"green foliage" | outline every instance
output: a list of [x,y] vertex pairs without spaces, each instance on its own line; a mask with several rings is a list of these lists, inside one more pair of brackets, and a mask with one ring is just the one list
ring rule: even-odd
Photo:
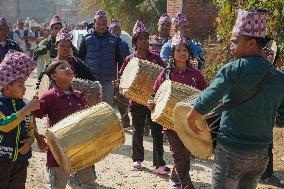
[[84,14],[95,14],[94,8],[96,10],[102,9],[106,11],[109,21],[114,18],[119,19],[122,23],[122,29],[126,31],[132,35],[132,29],[135,23],[138,19],[142,21],[149,30],[152,33],[156,32],[158,19],[162,14],[166,12],[166,8],[167,2],[166,0],[117,0],[113,1],[107,0],[82,0],[81,7],[81,12]]
[[237,1],[233,0],[214,0],[215,5],[218,7],[218,15],[216,19],[217,25],[217,33],[220,40],[224,42],[228,42],[230,37],[231,33],[236,17],[237,10],[239,6],[239,1],[242,9],[250,10],[254,7],[261,7],[267,9],[269,17],[267,22],[268,26],[268,30],[267,31],[269,35],[273,36],[279,42],[283,43],[284,35],[283,31],[284,13],[284,1],[282,0],[241,0]]
[[250,10],[254,7],[261,7],[267,9],[269,16],[267,22],[267,33],[274,38],[277,42],[280,49],[280,59],[277,64],[279,69],[284,70],[283,59],[284,61],[283,49],[284,51],[284,35],[283,31],[284,13],[284,0],[226,0],[213,0],[218,9],[218,14],[216,19],[218,39],[219,43],[209,48],[210,44],[204,44],[205,52],[205,56],[207,64],[204,75],[209,82],[213,79],[218,71],[222,66],[230,61],[231,57],[229,48],[230,42],[231,32],[235,23],[236,18],[239,5],[246,10]]

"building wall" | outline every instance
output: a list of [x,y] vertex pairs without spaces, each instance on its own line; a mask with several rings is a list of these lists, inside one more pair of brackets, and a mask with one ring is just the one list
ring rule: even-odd
[[167,3],[167,11],[170,17],[173,18],[175,17],[177,13],[181,11],[185,13],[190,23],[191,27],[191,36],[198,39],[203,40],[208,39],[209,36],[211,36],[215,35],[215,20],[217,12],[217,10],[214,4],[213,5],[213,0],[168,0]]

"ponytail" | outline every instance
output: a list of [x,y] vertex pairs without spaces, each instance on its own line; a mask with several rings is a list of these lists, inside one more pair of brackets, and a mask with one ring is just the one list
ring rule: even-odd
[[65,63],[63,61],[56,59],[52,61],[48,64],[46,66],[44,71],[40,73],[39,78],[38,76],[38,80],[36,84],[36,93],[38,92],[41,82],[41,81],[45,74],[46,75],[47,75],[51,81],[53,81],[51,77],[51,75],[55,73],[55,70],[60,64]]

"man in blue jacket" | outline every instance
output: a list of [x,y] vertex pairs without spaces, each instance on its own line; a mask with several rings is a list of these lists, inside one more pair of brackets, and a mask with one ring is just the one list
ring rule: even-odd
[[113,103],[113,98],[114,90],[112,82],[117,79],[117,69],[123,62],[120,51],[119,46],[119,38],[113,35],[108,31],[107,22],[107,17],[104,11],[100,10],[95,14],[94,20],[94,32],[86,35],[81,42],[79,49],[79,56],[88,66],[96,79],[101,83],[103,90],[103,100],[112,106]]
[[194,107],[187,116],[187,121],[189,126],[197,136],[203,131],[198,128],[195,123],[201,119],[201,115],[204,115],[211,111],[221,100],[226,104],[247,94],[262,80],[268,71],[272,70],[274,75],[258,92],[255,96],[244,102],[223,111],[221,119],[220,128],[217,137],[217,143],[212,171],[212,188],[217,189],[229,188],[234,189],[240,188],[245,189],[249,189],[256,188],[258,182],[268,163],[268,150],[269,146],[272,142],[272,128],[276,122],[279,126],[284,126],[284,72],[274,69],[272,64],[262,57],[262,49],[265,44],[266,16],[266,12],[260,9],[255,9],[251,12],[239,9],[238,16],[233,31],[231,39],[231,49],[234,55],[238,59],[227,64],[220,69],[210,86],[204,91],[200,95],[195,102]]

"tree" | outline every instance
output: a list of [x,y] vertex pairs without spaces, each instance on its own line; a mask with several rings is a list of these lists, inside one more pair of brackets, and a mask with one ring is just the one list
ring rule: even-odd
[[[284,0],[244,0],[237,0],[239,1],[231,0],[214,0],[215,5],[218,7],[218,15],[216,20],[217,24],[217,33],[220,39],[225,42],[229,39],[236,17],[237,9],[240,7],[244,9],[249,10],[255,7],[260,7],[264,8],[268,11],[268,15],[269,15],[267,24],[268,26],[268,33],[274,38],[283,43],[284,34],[283,32],[284,10]],[[283,44],[280,45],[283,46]]]
[[218,42],[213,48],[207,47],[205,52],[207,65],[205,71],[205,75],[206,79],[210,82],[215,76],[219,69],[225,64],[229,62],[233,58],[230,52],[230,42],[231,32],[235,23],[238,8],[242,8],[246,10],[250,10],[254,7],[260,7],[264,8],[268,10],[267,30],[268,34],[274,38],[277,42],[280,48],[281,53],[280,59],[277,63],[280,69],[284,70],[283,62],[284,58],[283,52],[284,46],[284,36],[283,32],[284,10],[284,0],[220,0],[213,0],[218,9],[218,14],[216,20],[217,27],[216,31],[218,36]]
[[109,21],[114,18],[119,19],[122,23],[122,29],[132,34],[132,29],[137,19],[138,20],[142,20],[145,25],[148,28],[149,32],[154,33],[156,30],[157,23],[159,18],[162,14],[166,12],[166,8],[167,2],[166,0],[117,0],[113,1],[105,0],[82,0],[81,7],[81,13],[86,14],[95,14],[94,10],[98,10],[100,9],[105,10],[108,16]]

